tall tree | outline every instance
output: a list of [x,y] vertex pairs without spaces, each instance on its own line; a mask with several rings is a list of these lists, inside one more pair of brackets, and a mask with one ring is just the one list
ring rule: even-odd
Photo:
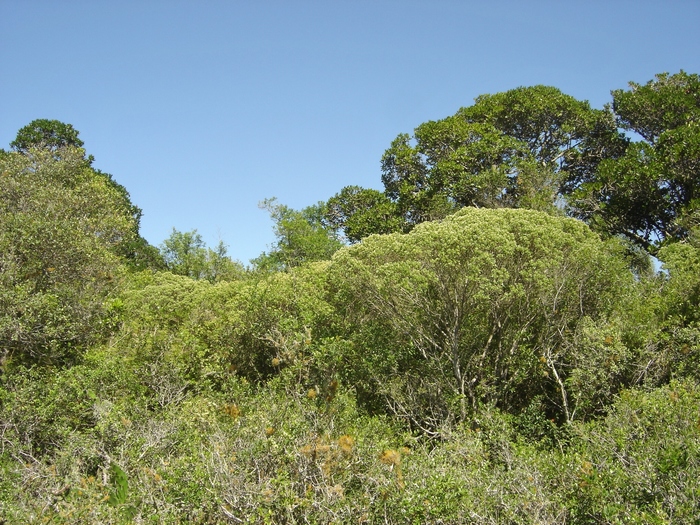
[[123,208],[122,195],[103,177],[96,177],[80,149],[66,145],[57,158],[50,149],[29,149],[21,153],[12,153],[0,159],[2,182],[0,186],[0,348],[5,357],[33,362],[64,363],[75,357],[76,353],[102,334],[105,327],[101,322],[106,314],[104,303],[106,297],[115,286],[120,267],[115,248],[133,236],[135,218]]
[[[81,151],[87,165],[91,166],[94,160],[92,155],[86,156],[83,147],[84,143],[79,137],[79,132],[71,125],[57,120],[37,119],[19,130],[15,139],[10,145],[13,150],[24,155],[30,155],[32,151],[42,150],[50,153],[58,159],[63,155],[64,150],[70,150],[70,155],[74,155],[76,150]],[[156,248],[150,245],[139,233],[142,210],[131,201],[128,191],[109,174],[95,168],[91,168],[95,177],[100,178],[114,190],[120,197],[121,206],[124,212],[132,216],[133,235],[124,237],[121,243],[114,247],[115,252],[126,261],[129,266],[138,270],[147,268],[164,269],[164,264]]]
[[583,389],[589,381],[570,382],[575,371],[589,378],[583,371],[595,362],[578,343],[582,330],[605,320],[633,280],[623,262],[582,222],[529,210],[465,208],[442,221],[420,224],[407,235],[372,236],[334,256],[330,268],[330,282],[340,310],[348,323],[353,355],[347,357],[360,384],[369,384],[375,398],[384,398],[393,412],[432,433],[445,421],[466,419],[482,402],[516,412],[524,408],[537,396],[546,396],[551,416],[571,422],[589,400]]
[[571,199],[575,214],[588,221],[599,230],[612,235],[622,235],[653,254],[665,243],[687,238],[691,226],[697,219],[700,207],[700,76],[682,72],[672,75],[663,72],[644,85],[630,83],[630,89],[613,91],[613,109],[620,127],[642,138],[631,144],[621,156],[604,160],[593,177],[582,183]]
[[613,122],[605,111],[592,110],[589,105],[548,86],[520,87],[493,95],[483,95],[477,98],[474,105],[459,110],[454,116],[422,124],[416,128],[413,136],[400,134],[382,158],[382,176],[387,196],[396,202],[408,225],[446,216],[464,206],[489,207],[524,207],[553,212],[565,187],[591,170],[619,140]]

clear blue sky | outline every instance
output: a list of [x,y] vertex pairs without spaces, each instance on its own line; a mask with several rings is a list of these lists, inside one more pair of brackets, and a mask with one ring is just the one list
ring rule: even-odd
[[203,1],[0,0],[0,147],[7,147],[19,128],[38,118],[57,119],[77,127],[98,168],[111,174],[130,191],[133,202],[143,209],[142,235],[157,246],[176,228],[181,231],[198,230],[210,246],[223,239],[232,257],[245,262],[263,252],[274,239],[271,220],[256,204],[271,195],[296,209],[325,200],[349,184],[381,189],[380,157],[398,133],[411,132],[419,123],[446,117],[478,96],[524,85],[547,84],[599,107],[610,100],[610,90],[625,87],[629,81],[644,83],[662,71],[700,73],[700,1],[579,1],[317,0]]

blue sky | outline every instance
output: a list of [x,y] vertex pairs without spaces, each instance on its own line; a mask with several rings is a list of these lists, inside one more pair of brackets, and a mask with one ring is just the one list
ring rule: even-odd
[[143,209],[142,235],[157,246],[176,228],[181,231],[198,230],[210,246],[223,239],[232,257],[245,262],[263,252],[274,240],[271,220],[256,204],[269,196],[297,209],[327,199],[348,184],[381,189],[380,156],[399,133],[410,132],[422,122],[443,118],[472,103],[476,96],[526,85],[547,84],[599,107],[610,100],[610,89],[625,88],[629,80],[644,83],[662,71],[700,73],[700,2],[694,1],[427,1],[362,0],[210,1],[72,1],[0,0],[0,147],[7,147],[19,128],[38,118],[57,119],[74,125],[98,168],[111,174],[130,191],[133,202]]

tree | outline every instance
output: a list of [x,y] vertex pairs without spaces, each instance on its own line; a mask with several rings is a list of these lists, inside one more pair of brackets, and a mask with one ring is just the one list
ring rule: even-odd
[[307,207],[300,211],[294,210],[277,202],[275,197],[260,202],[259,207],[268,211],[275,224],[274,230],[277,240],[270,252],[261,254],[258,258],[251,261],[256,268],[268,271],[274,271],[285,270],[309,262],[329,259],[342,245],[335,233],[325,226],[323,221],[324,207],[322,203]]
[[347,359],[374,391],[373,396],[386,399],[389,409],[425,432],[436,432],[444,422],[465,419],[483,404],[494,404],[507,411],[518,412],[537,396],[546,396],[550,416],[569,422],[577,416],[578,405],[586,402],[569,382],[570,375],[591,356],[581,355],[576,342],[579,332],[591,323],[605,322],[632,279],[624,263],[581,222],[527,210],[466,208],[440,222],[424,222],[407,235],[372,236],[334,256],[330,270],[331,287],[348,324],[348,335],[357,353]]
[[240,264],[234,263],[227,255],[226,245],[221,240],[214,251],[208,248],[197,230],[183,233],[173,228],[172,235],[161,244],[160,251],[162,257],[168,270],[175,274],[189,277],[197,280],[204,279],[213,282],[235,279],[241,276],[244,271]]
[[78,138],[79,132],[72,125],[61,122],[57,120],[37,119],[19,130],[15,139],[10,145],[12,149],[21,153],[25,153],[31,148],[40,148],[47,149],[55,153],[59,150],[66,147],[82,148],[84,144],[82,140]]
[[613,90],[613,109],[620,127],[643,138],[629,145],[623,155],[603,160],[592,178],[584,181],[573,194],[571,201],[575,215],[591,223],[593,227],[609,235],[623,235],[652,254],[666,243],[686,239],[689,234],[689,223],[700,208],[700,197],[698,193],[700,168],[700,76],[682,72],[672,75],[664,73],[644,85],[630,83],[630,90]]
[[125,187],[117,182],[111,174],[92,168],[95,176],[104,180],[120,197],[120,204],[123,212],[132,218],[133,234],[127,237],[115,247],[115,253],[122,258],[129,268],[138,271],[146,269],[159,270],[165,269],[165,264],[157,248],[153,246],[140,235],[140,223],[143,211],[132,202],[129,194]]
[[122,196],[106,178],[96,176],[80,149],[66,145],[58,158],[50,149],[29,149],[20,153],[12,153],[0,159],[1,184],[0,189],[0,345],[4,358],[44,363],[65,363],[105,332],[105,299],[115,288],[120,271],[119,261],[115,254],[115,248],[134,236],[134,217],[124,210]]
[[579,101],[552,87],[534,86],[520,88],[493,95],[483,95],[477,98],[474,105],[460,109],[454,116],[422,124],[416,128],[412,137],[406,134],[399,135],[382,157],[382,178],[387,196],[396,203],[399,211],[409,225],[443,217],[465,206],[488,207],[524,207],[554,212],[564,190],[592,171],[600,160],[618,149],[620,140],[608,111],[592,110],[587,102]]
[[396,209],[396,204],[389,199],[384,193],[373,189],[368,189],[357,186],[347,186],[325,203],[323,214],[323,222],[333,231],[342,231],[345,238],[351,243],[359,242],[363,238],[371,234],[380,234],[391,233],[404,230],[404,225]]
[[489,123],[506,136],[511,137],[524,145],[529,155],[542,164],[553,164],[563,168],[569,155],[587,136],[591,127],[591,120],[595,117],[597,112],[591,109],[588,102],[579,101],[553,87],[540,85],[529,87],[521,87],[493,95],[483,95],[476,98],[474,105],[459,110],[457,114],[470,123]]
[[[86,157],[83,148],[84,142],[78,137],[80,132],[71,125],[55,120],[39,119],[33,121],[18,131],[16,138],[10,145],[13,150],[19,153],[27,155],[33,150],[45,150],[59,159],[65,150],[70,149],[73,156],[75,150],[79,149],[82,153],[87,165],[91,166],[95,158],[91,155]],[[157,249],[149,244],[139,233],[142,210],[132,203],[128,191],[109,174],[95,168],[91,168],[95,177],[103,179],[121,198],[121,206],[124,212],[132,217],[133,235],[124,237],[123,241],[114,247],[115,252],[126,261],[129,267],[138,270],[149,268],[154,269],[163,269],[164,265]]]
[[411,146],[411,138],[405,134],[399,135],[382,157],[382,179],[388,196],[396,202],[407,223],[413,225],[429,220],[439,219],[466,205],[494,207],[503,205],[511,169],[509,165],[521,153],[518,142],[500,134],[493,126],[469,123],[458,117],[449,117],[441,121],[425,123],[416,128],[414,135],[416,146]]

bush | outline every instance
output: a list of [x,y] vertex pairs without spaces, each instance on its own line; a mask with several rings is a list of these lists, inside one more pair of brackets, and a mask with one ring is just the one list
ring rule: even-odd
[[[464,420],[482,404],[493,404],[513,413],[525,409],[537,395],[546,401],[546,413],[562,422],[586,415],[586,410],[600,405],[584,382],[571,381],[577,369],[609,352],[607,348],[582,343],[588,326],[605,326],[632,287],[632,276],[613,245],[606,245],[582,223],[532,211],[507,209],[493,210],[466,208],[441,222],[423,223],[406,235],[370,236],[358,245],[336,253],[329,271],[336,308],[346,318],[346,338],[352,342],[347,362],[362,383],[371,378],[375,397],[386,399],[389,410],[426,432],[435,434],[445,422]],[[595,383],[619,386],[615,370],[608,370]],[[610,389],[603,395],[609,400]]]

